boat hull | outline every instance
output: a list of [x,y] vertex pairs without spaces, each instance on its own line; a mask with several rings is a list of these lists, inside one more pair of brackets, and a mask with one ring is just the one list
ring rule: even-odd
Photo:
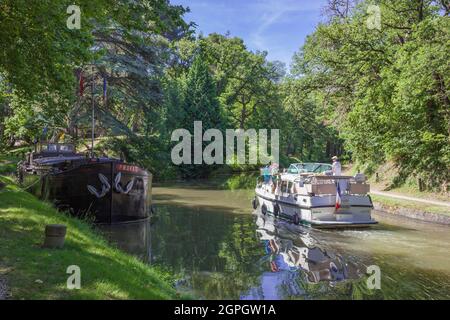
[[52,202],[59,210],[68,212],[77,217],[91,220],[96,223],[116,223],[141,220],[149,217],[149,213],[151,202],[151,184],[152,176],[146,171],[136,167],[117,162],[105,162],[84,164],[69,170],[57,173],[40,172],[34,173],[23,172],[23,186],[41,199]]
[[283,196],[264,191],[257,188],[255,191],[257,202],[260,208],[265,207],[264,211],[279,217],[295,221],[295,216],[298,217],[297,221],[302,224],[316,228],[360,228],[369,227],[378,223],[371,218],[372,205],[369,197],[352,197],[346,200],[344,207],[336,211],[335,206],[335,196],[319,197],[306,197],[289,195]]

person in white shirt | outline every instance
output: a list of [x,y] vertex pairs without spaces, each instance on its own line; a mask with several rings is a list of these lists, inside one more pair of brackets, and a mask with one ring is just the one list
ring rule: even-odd
[[340,176],[341,174],[341,165],[337,156],[333,156],[332,159],[333,162],[332,167],[332,171],[334,176]]
[[[331,158],[333,162],[332,167],[333,176],[341,176],[341,164],[337,156],[335,156]],[[347,188],[347,180],[345,179],[338,179],[337,182],[339,185],[341,192],[344,192]]]

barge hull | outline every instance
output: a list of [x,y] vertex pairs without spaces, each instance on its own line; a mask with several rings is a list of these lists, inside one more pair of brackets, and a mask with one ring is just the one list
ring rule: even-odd
[[[25,173],[23,177],[23,187],[41,199],[52,202],[59,210],[68,212],[77,217],[92,220],[96,223],[118,223],[126,221],[135,221],[148,218],[151,201],[151,184],[152,176],[147,172],[136,167],[113,162],[91,163],[55,174],[50,173],[42,174]],[[89,191],[88,186],[92,186],[97,193]]]

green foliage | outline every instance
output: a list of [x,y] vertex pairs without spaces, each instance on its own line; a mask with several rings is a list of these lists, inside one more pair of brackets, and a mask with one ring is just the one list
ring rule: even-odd
[[195,59],[190,69],[186,80],[183,110],[185,115],[183,121],[184,128],[193,128],[194,121],[202,121],[205,128],[222,128],[223,125],[221,117],[221,112],[219,108],[219,104],[217,98],[215,84],[209,72],[208,67],[204,61],[200,53]]
[[[215,83],[209,72],[208,67],[204,60],[202,52],[195,57],[192,65],[189,70],[183,89],[181,106],[181,110],[170,110],[168,111],[178,119],[177,123],[175,128],[182,128],[186,129],[192,133],[194,132],[194,121],[202,121],[203,132],[211,128],[222,129],[226,126],[221,111],[217,97]],[[185,177],[194,177],[207,175],[213,168],[207,165],[183,165],[180,169]],[[176,115],[175,112],[181,112]],[[194,153],[192,149],[192,158]]]
[[325,112],[320,106],[320,99],[314,94],[310,94],[307,88],[308,84],[302,79],[288,79],[282,83],[280,89],[283,99],[282,103],[283,125],[284,130],[283,141],[285,148],[282,153],[286,156],[290,156],[294,155],[298,156],[299,161],[329,161],[332,156],[338,153],[341,144],[333,127],[326,124]]
[[[285,67],[281,62],[267,60],[267,52],[250,52],[241,38],[217,34],[193,38],[190,25],[183,21],[184,7],[171,5],[168,1],[149,0],[133,2],[123,0],[105,1],[81,1],[82,27],[79,31],[66,28],[67,0],[30,2],[5,0],[0,3],[0,40],[2,44],[0,55],[0,149],[5,150],[22,141],[29,143],[39,137],[58,141],[64,135],[76,141],[89,137],[91,94],[88,84],[93,81],[96,85],[94,93],[98,135],[109,137],[111,142],[103,151],[124,155],[126,160],[138,163],[161,175],[207,176],[213,168],[188,166],[180,170],[170,165],[171,132],[179,127],[191,130],[194,120],[203,121],[203,128],[280,129],[281,161],[286,166],[291,156],[303,161],[328,161],[333,154],[371,169],[387,161],[393,161],[399,169],[399,184],[411,177],[418,177],[432,189],[446,190],[449,181],[450,145],[449,52],[450,46],[448,8],[443,1],[421,0],[384,0],[351,2],[350,10],[339,8],[339,3],[328,8],[329,20],[318,25],[299,52],[294,56],[290,76],[285,76]],[[368,4],[377,4],[381,10],[381,30],[367,28]],[[76,71],[83,69],[86,85],[84,97],[76,97]],[[108,81],[108,100],[101,100],[103,77]],[[231,165],[232,170],[253,170],[253,166]],[[41,137],[43,127],[49,128],[48,136]]]
[[450,66],[448,56],[450,46],[448,8],[438,8],[443,3],[436,1],[394,1],[381,0],[377,2],[381,9],[381,30],[367,28],[367,7],[370,1],[363,1],[344,18],[332,15],[330,22],[319,25],[314,33],[308,37],[304,47],[294,58],[293,73],[300,77],[309,93],[319,96],[326,120],[338,130],[354,160],[360,163],[380,164],[391,159],[399,169],[399,184],[410,176],[420,177],[431,189],[447,190],[449,181],[450,133],[449,76]]
[[[180,6],[172,6],[168,1],[152,0],[133,2],[123,0],[111,1],[83,1],[76,3],[81,9],[81,30],[71,30],[66,27],[66,19],[70,16],[66,12],[68,1],[42,1],[26,4],[22,1],[3,1],[0,5],[2,9],[0,15],[2,26],[0,40],[4,45],[0,54],[0,86],[2,90],[0,97],[0,148],[8,148],[18,141],[31,142],[37,138],[59,140],[63,134],[76,141],[90,135],[91,109],[91,94],[94,94],[97,125],[97,134],[112,136],[127,135],[131,150],[143,149],[138,152],[128,152],[134,154],[131,160],[139,159],[151,169],[156,168],[157,157],[149,161],[148,154],[158,154],[153,144],[162,126],[162,82],[164,66],[170,58],[169,42],[189,34],[189,26],[180,18],[186,10]],[[77,79],[74,71],[82,69],[86,92],[82,97],[76,98]],[[103,77],[108,81],[108,98],[106,103],[101,99]],[[43,127],[49,127],[49,136],[41,137]],[[96,83],[96,91],[90,92],[90,82]]]
[[267,52],[252,52],[247,49],[242,39],[236,37],[232,38],[214,33],[205,38],[200,37],[195,43],[182,41],[177,46],[182,61],[192,61],[196,52],[200,49],[216,83],[216,92],[225,115],[232,127],[245,129],[250,128],[266,128],[272,124],[266,120],[271,119],[279,104],[277,93],[278,88],[276,84],[284,74],[284,66],[277,62],[268,62],[266,58]]

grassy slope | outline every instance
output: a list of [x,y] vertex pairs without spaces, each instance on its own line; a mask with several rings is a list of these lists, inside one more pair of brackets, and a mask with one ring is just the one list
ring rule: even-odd
[[[178,294],[169,285],[165,280],[168,276],[146,265],[135,258],[109,246],[104,239],[93,230],[89,224],[58,212],[49,204],[40,201],[30,194],[21,190],[10,178],[0,176],[0,182],[6,183],[6,187],[0,192],[0,273],[6,271],[13,299],[166,299],[177,298]],[[41,249],[45,224],[63,223],[68,227],[65,248],[60,250]],[[66,270],[69,265],[78,265],[81,269],[81,290],[66,290],[67,277]]]
[[440,206],[435,206],[430,204],[426,204],[421,202],[417,202],[406,200],[393,198],[377,195],[371,195],[372,199],[376,202],[378,202],[388,206],[395,207],[400,207],[414,209],[419,211],[432,213],[450,216],[450,211],[448,207]]
[[11,173],[16,171],[17,164],[18,160],[19,159],[14,156],[10,155],[8,156],[4,155],[0,155],[0,174],[6,174]]
[[[448,195],[429,191],[419,191],[417,185],[414,185],[410,180],[407,184],[393,188],[388,186],[392,183],[392,178],[396,175],[391,173],[385,168],[392,168],[387,164],[377,170],[381,172],[379,176],[381,181],[375,182],[375,175],[372,175],[369,180],[372,190],[381,190],[385,192],[390,192],[401,195],[425,199],[434,200],[449,201]],[[449,208],[444,206],[437,206],[420,202],[417,202],[371,194],[372,198],[375,201],[388,206],[395,207],[401,207],[413,209],[424,212],[446,215],[450,215]],[[344,174],[353,175],[357,172],[356,166],[347,166]]]

